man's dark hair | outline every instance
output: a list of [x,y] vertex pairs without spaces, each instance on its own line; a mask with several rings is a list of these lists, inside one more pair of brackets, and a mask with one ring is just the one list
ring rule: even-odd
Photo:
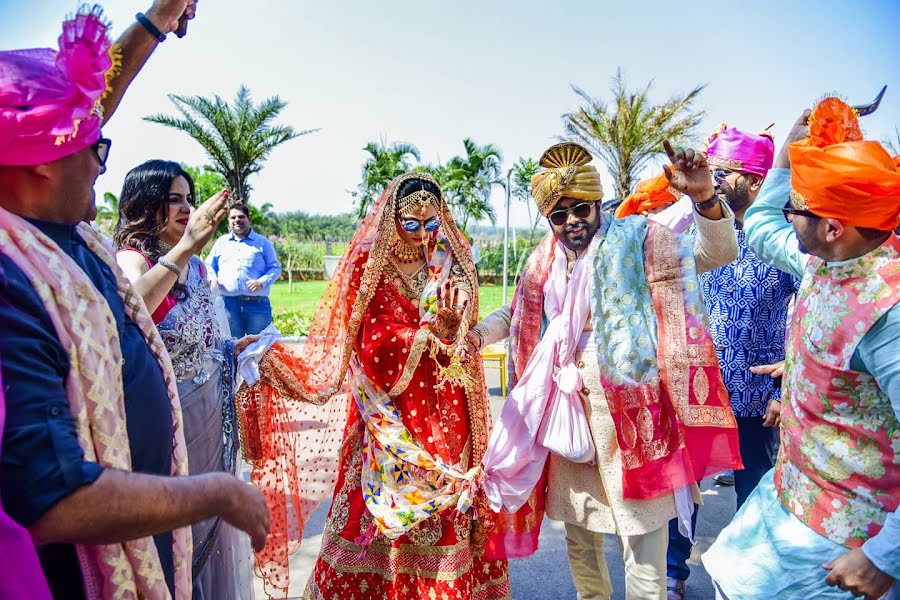
[[886,239],[892,233],[888,230],[883,230],[865,227],[856,227],[857,230],[861,237],[867,241],[875,241],[881,239]]
[[249,209],[247,205],[242,203],[236,203],[229,206],[229,212],[232,210],[238,210],[242,212],[246,216],[250,219],[250,214]]

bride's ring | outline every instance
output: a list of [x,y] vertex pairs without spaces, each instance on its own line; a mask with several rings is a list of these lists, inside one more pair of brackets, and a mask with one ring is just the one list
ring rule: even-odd
[[204,215],[207,221],[210,225],[214,225],[216,220],[213,214],[212,214],[208,212]]

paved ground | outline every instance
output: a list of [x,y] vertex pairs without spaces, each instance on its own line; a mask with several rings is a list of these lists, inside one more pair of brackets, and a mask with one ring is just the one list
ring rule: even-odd
[[[510,561],[513,600],[574,600],[576,595],[566,556],[565,530],[562,524],[546,519],[542,528],[539,551],[527,559]],[[689,600],[714,600],[714,594],[710,580],[700,561],[700,556],[712,543],[720,530],[730,521],[734,511],[735,498],[733,488],[718,486],[706,480],[702,486],[704,504],[700,510],[696,545],[689,563],[692,572],[687,584],[687,593]],[[327,502],[311,518],[306,529],[303,544],[291,561],[291,586],[289,598],[294,599],[300,597],[321,545],[321,534],[328,509]],[[613,599],[624,599],[624,569],[621,556],[615,536],[606,536],[606,556],[614,590]],[[496,371],[488,370],[488,383],[498,387],[491,389],[493,414],[496,416],[502,403]],[[258,579],[255,591],[257,600],[266,598]]]

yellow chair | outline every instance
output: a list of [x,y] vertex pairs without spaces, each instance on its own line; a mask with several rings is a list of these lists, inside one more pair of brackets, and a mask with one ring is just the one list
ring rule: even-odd
[[507,398],[507,348],[505,343],[500,343],[487,346],[482,351],[482,357],[486,368],[490,365],[486,364],[490,361],[496,361],[500,372],[500,381],[502,398]]

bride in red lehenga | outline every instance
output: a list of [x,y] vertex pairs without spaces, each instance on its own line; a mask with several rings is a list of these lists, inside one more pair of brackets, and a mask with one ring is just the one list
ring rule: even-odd
[[437,183],[425,173],[408,173],[393,180],[356,232],[318,307],[307,341],[297,358],[277,344],[260,363],[261,382],[240,390],[237,401],[245,450],[254,467],[251,479],[266,493],[272,512],[272,533],[264,551],[257,556],[257,568],[270,594],[287,595],[288,555],[298,548],[305,520],[326,493],[334,492],[323,534],[322,549],[303,596],[312,600],[359,599],[493,600],[511,597],[504,540],[528,534],[525,518],[513,519],[491,513],[480,490],[480,464],[487,443],[490,417],[481,361],[461,364],[456,345],[478,318],[478,283],[468,243],[453,221]]

